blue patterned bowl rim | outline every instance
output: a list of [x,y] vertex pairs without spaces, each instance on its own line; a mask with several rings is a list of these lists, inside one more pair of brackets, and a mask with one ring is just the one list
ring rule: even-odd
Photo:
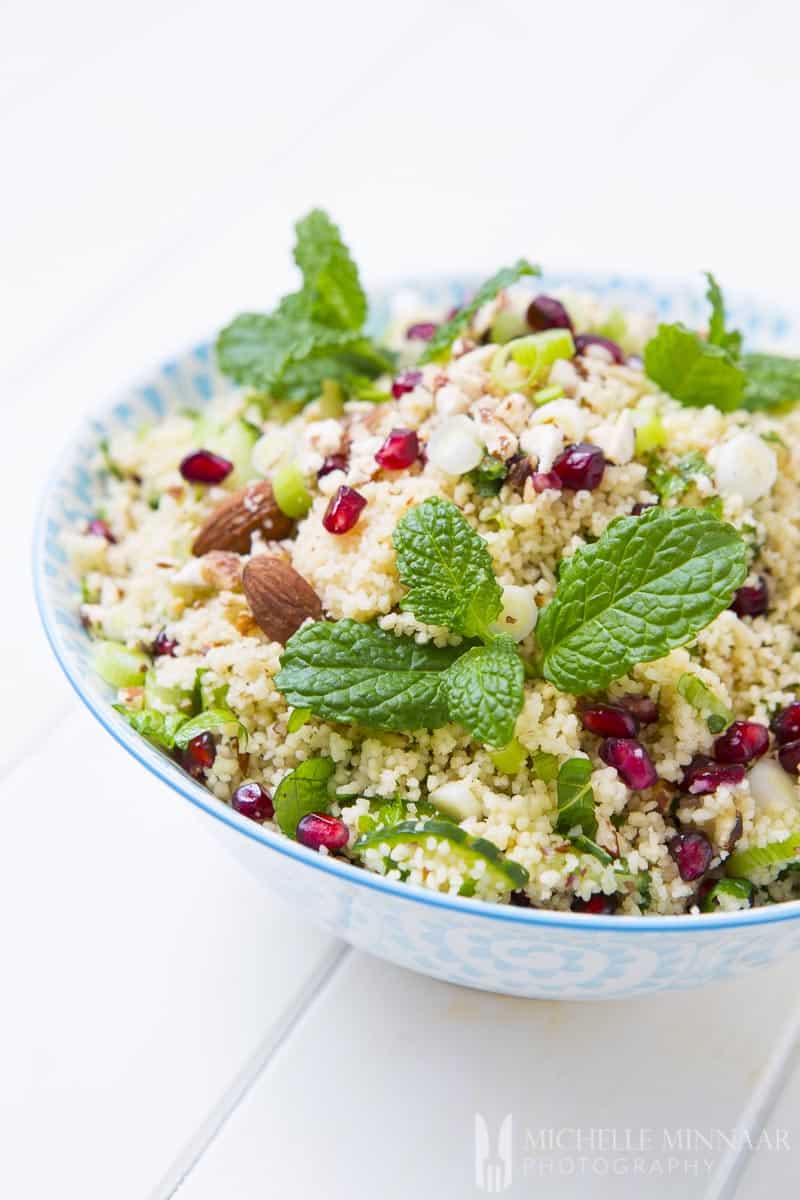
[[[738,927],[772,924],[800,918],[800,900],[732,913],[667,916],[605,916],[500,905],[440,893],[392,881],[336,858],[321,855],[242,816],[182,772],[178,766],[135,733],[111,708],[108,698],[88,684],[57,617],[54,578],[68,571],[65,556],[56,549],[59,530],[57,493],[68,486],[68,475],[85,457],[87,443],[97,445],[98,434],[113,410],[125,404],[132,391],[147,392],[155,372],[151,370],[84,418],[81,425],[61,451],[41,495],[34,528],[32,569],[35,598],[47,639],[60,666],[77,695],[110,736],[153,775],[201,810],[241,835],[299,863],[350,884],[374,890],[409,904],[419,904],[484,920],[552,928],[591,929],[626,936],[638,932],[680,933],[701,930],[711,932]],[[660,318],[702,323],[704,310],[702,284],[646,277],[567,271],[545,276],[535,282],[542,291],[565,285],[593,291],[610,301],[655,312]],[[763,349],[800,348],[800,316],[741,293],[730,297],[731,320],[742,329],[749,344]],[[476,284],[476,278],[466,277],[402,280],[371,292],[371,322],[376,329],[386,322],[390,297],[401,288],[413,289],[429,302],[459,304]],[[181,357],[209,362],[209,342],[200,343]],[[175,372],[177,359],[161,367],[162,373]]]

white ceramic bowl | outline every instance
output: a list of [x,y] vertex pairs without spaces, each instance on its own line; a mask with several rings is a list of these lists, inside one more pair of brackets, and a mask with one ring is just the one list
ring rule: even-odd
[[[520,996],[587,1000],[691,987],[761,967],[800,948],[800,901],[730,914],[672,917],[608,917],[514,908],[453,897],[394,883],[335,858],[323,857],[240,816],[181,771],[175,763],[137,735],[111,708],[111,691],[91,672],[88,639],[78,619],[79,590],[59,541],[63,532],[93,513],[93,481],[89,466],[101,436],[160,417],[172,408],[204,406],[217,386],[211,349],[205,344],[158,368],[85,421],[54,470],[43,497],[34,540],[34,576],[38,606],[52,649],[78,695],[108,732],[147,769],[207,815],[209,825],[251,871],[296,906],[298,912],[356,946],[416,971],[464,985]],[[627,278],[570,275],[541,280],[542,291],[567,282],[617,302],[697,323],[703,320],[702,289]],[[785,313],[742,299],[732,305],[734,320],[757,348],[800,347],[798,323]],[[447,305],[460,302],[473,280],[447,280],[424,285],[425,299]],[[373,299],[373,322],[379,327],[386,317],[387,292]]]

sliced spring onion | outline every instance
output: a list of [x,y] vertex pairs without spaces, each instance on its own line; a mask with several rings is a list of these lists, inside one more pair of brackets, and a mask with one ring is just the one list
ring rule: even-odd
[[717,881],[702,901],[701,908],[703,912],[712,912],[717,908],[720,897],[724,896],[751,904],[753,893],[753,885],[748,879],[729,877]]
[[564,390],[560,385],[554,384],[543,387],[535,392],[531,398],[535,406],[541,406],[558,399],[564,397]]
[[434,819],[425,821],[405,821],[393,827],[378,830],[359,840],[353,848],[354,852],[361,853],[370,848],[391,847],[403,844],[424,845],[429,837],[448,842],[456,857],[462,861],[466,872],[481,860],[484,864],[483,877],[491,880],[499,890],[508,891],[522,888],[528,881],[528,872],[522,865],[509,859],[491,842],[483,838],[473,838],[461,827],[445,820]]
[[508,391],[523,387],[534,387],[544,382],[552,364],[559,359],[571,359],[575,353],[575,345],[570,331],[565,329],[552,329],[515,339],[498,348],[493,357],[490,368],[491,379],[500,389]]
[[785,839],[760,847],[754,847],[734,852],[726,861],[725,868],[730,875],[747,877],[754,871],[789,862],[800,857],[800,830]]
[[687,672],[680,676],[677,685],[678,693],[697,711],[705,717],[710,733],[719,734],[734,720],[734,714],[712,690],[707,684],[694,674]]
[[274,474],[271,481],[275,500],[279,508],[288,516],[294,519],[303,518],[308,512],[312,502],[312,497],[306,485],[304,477],[295,463],[290,462],[280,465]]

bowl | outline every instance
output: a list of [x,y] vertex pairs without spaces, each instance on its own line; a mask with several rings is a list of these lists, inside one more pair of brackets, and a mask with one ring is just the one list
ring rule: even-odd
[[[521,997],[594,1000],[694,987],[760,968],[800,949],[800,901],[734,913],[668,917],[601,916],[518,908],[453,897],[389,881],[339,859],[318,854],[237,814],[188,776],[175,763],[137,735],[111,708],[111,690],[92,673],[89,661],[90,642],[78,619],[79,590],[61,544],[61,535],[93,511],[93,477],[89,466],[101,437],[159,418],[174,407],[203,407],[221,382],[214,371],[212,347],[205,343],[166,363],[85,419],[49,477],[36,525],[33,553],[35,591],[42,622],[55,655],[75,691],[104,728],[140,764],[205,814],[209,826],[252,873],[309,919],[352,945],[412,970],[453,983]],[[703,321],[702,288],[635,278],[572,274],[543,278],[542,291],[566,284],[590,290],[610,301],[697,324]],[[742,296],[731,303],[732,317],[752,345],[767,349],[800,345],[800,324],[792,315]],[[471,279],[446,279],[411,285],[429,302],[448,306],[459,303],[475,283]],[[375,329],[386,324],[391,289],[373,295],[372,310]]]

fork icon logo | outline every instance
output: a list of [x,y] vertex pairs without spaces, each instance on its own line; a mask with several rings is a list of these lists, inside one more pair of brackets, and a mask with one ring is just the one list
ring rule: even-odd
[[512,1114],[507,1114],[500,1125],[498,1133],[496,1147],[492,1147],[488,1126],[484,1118],[480,1113],[475,1113],[475,1182],[478,1189],[494,1194],[504,1191],[512,1185],[512,1159],[513,1129]]

